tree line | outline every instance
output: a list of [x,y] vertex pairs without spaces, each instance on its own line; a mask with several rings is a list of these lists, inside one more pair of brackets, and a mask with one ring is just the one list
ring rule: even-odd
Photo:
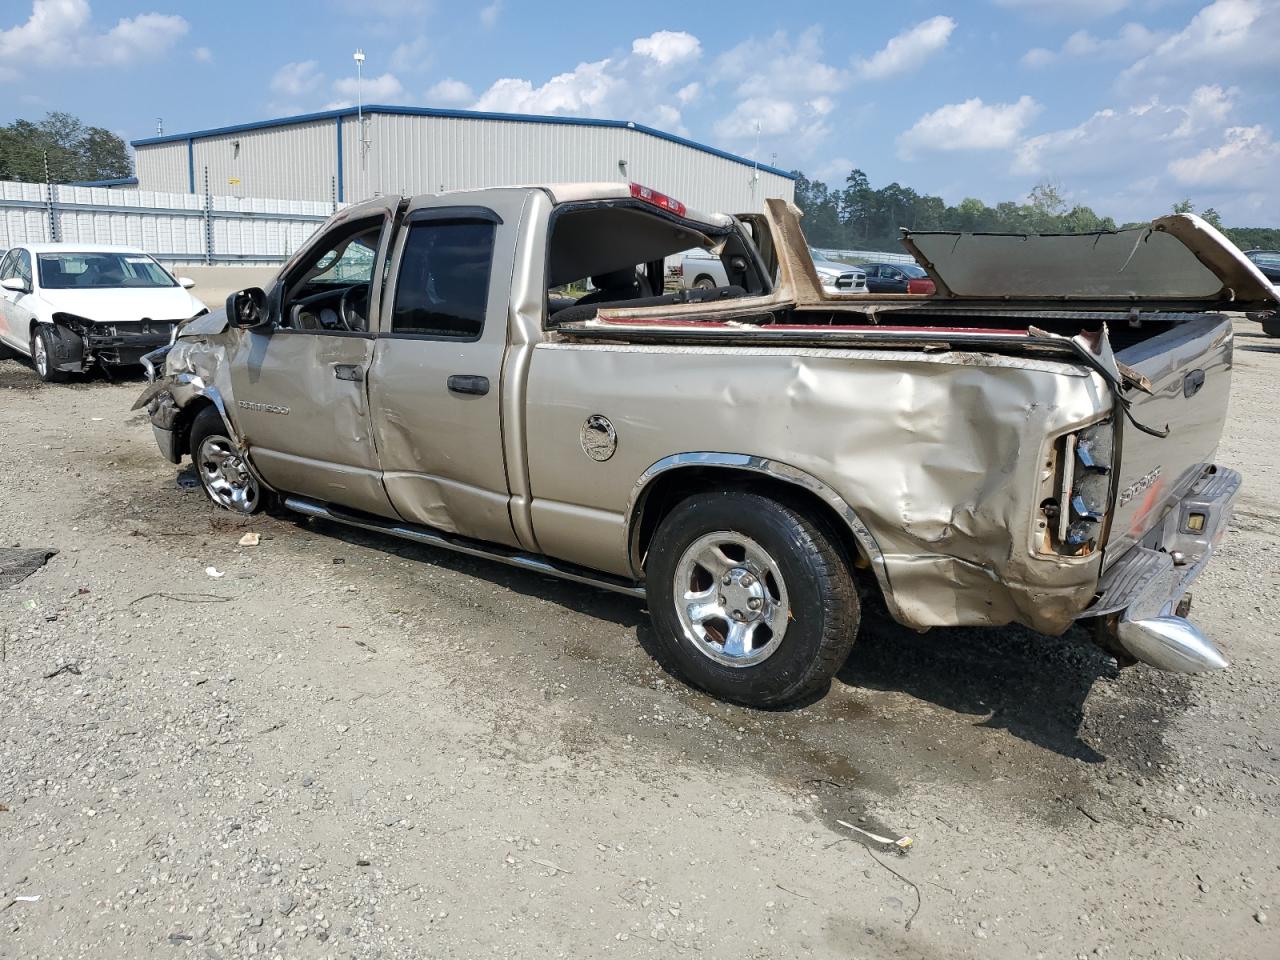
[[30,182],[45,182],[47,161],[48,180],[57,183],[64,183],[129,177],[133,172],[126,144],[121,138],[104,128],[85,125],[81,120],[67,113],[53,112],[38,122],[20,119],[0,128],[0,179]]
[[[895,182],[876,189],[862,170],[853,169],[839,190],[797,172],[795,203],[806,213],[802,224],[807,238],[814,246],[831,249],[901,251],[900,230],[1012,233],[1083,233],[1111,230],[1135,224],[1119,224],[1111,217],[1099,215],[1089,206],[1068,203],[1060,187],[1048,181],[1037,184],[1023,202],[1006,201],[990,206],[977,198],[966,198],[951,206],[940,197],[921,193]],[[1226,227],[1216,209],[1206,208],[1199,215],[1222,230],[1241,248],[1280,248],[1280,228]],[[1188,198],[1173,205],[1173,212],[1195,212],[1195,206]]]

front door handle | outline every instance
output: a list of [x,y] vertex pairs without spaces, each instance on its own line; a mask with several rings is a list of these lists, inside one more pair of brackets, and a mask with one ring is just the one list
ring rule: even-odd
[[489,381],[487,377],[476,375],[450,375],[447,382],[448,388],[452,393],[485,396],[489,390]]
[[359,382],[363,380],[363,373],[361,367],[356,364],[333,364],[335,379],[354,382]]

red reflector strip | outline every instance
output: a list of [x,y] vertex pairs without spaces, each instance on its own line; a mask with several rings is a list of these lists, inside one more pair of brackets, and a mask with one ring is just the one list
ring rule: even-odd
[[632,197],[670,212],[678,216],[684,216],[687,208],[684,204],[675,199],[637,183],[632,182],[629,187]]

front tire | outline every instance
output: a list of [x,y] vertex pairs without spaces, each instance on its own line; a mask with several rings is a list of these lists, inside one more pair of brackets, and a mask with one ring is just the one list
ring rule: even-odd
[[65,373],[54,368],[53,361],[53,345],[46,326],[39,325],[34,330],[30,340],[32,364],[39,379],[46,383],[58,383],[63,382],[68,378]]
[[250,469],[231,438],[220,413],[216,407],[207,406],[196,417],[192,424],[190,435],[190,454],[203,489],[214,503],[232,512],[247,515],[257,514],[266,506],[268,495]]
[[752,492],[724,491],[693,495],[676,506],[659,524],[650,547],[646,576],[651,617],[661,648],[684,679],[721,699],[759,708],[779,707],[823,693],[852,648],[860,620],[860,606],[849,564],[836,536],[824,522],[793,507]]

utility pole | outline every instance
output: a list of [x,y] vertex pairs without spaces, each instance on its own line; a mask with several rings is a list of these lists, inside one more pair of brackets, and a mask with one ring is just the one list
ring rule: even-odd
[[368,138],[363,115],[362,100],[362,67],[365,60],[365,55],[362,48],[358,48],[353,55],[353,59],[356,65],[357,75],[357,110],[359,137],[362,163],[362,170],[367,166],[366,161],[367,153],[370,142]]
[[161,137],[164,135],[163,118],[158,116],[156,119],[156,133],[157,137]]

